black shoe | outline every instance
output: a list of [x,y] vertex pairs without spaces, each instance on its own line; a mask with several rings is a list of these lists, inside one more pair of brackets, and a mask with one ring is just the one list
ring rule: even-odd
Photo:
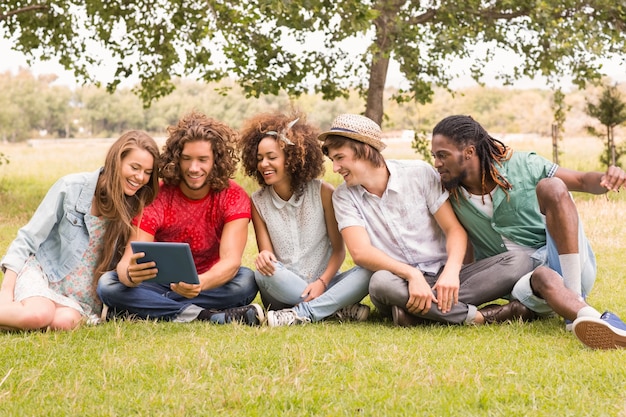
[[536,318],[535,313],[529,309],[520,302],[515,300],[503,305],[493,304],[488,305],[479,310],[484,318],[485,324],[500,323],[520,319],[524,321],[531,321]]
[[263,310],[257,303],[244,306],[231,308],[223,310],[212,310],[206,309],[201,311],[196,320],[207,321],[219,324],[223,324],[236,322],[253,326],[259,326],[263,324],[265,320],[265,315]]

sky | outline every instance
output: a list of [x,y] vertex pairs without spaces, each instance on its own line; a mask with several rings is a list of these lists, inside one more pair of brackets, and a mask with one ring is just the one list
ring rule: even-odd
[[[61,65],[54,61],[36,62],[29,66],[24,55],[11,49],[11,43],[6,39],[0,36],[0,72],[10,71],[15,74],[19,68],[29,68],[35,75],[50,74],[56,74],[58,78],[56,84],[74,87],[79,85],[72,73],[63,69]],[[488,66],[494,71],[486,74],[484,81],[486,85],[496,87],[503,85],[495,79],[495,71],[505,71],[513,66],[515,62],[520,59],[513,54],[503,51],[496,55],[493,63]],[[622,59],[605,60],[603,64],[604,73],[615,83],[626,83],[626,58]],[[521,89],[532,88],[549,88],[545,79],[541,78],[531,79],[526,78],[516,82],[512,87]],[[403,82],[397,63],[392,62],[388,74],[387,84],[398,87],[402,86]],[[450,88],[454,89],[475,86],[476,82],[467,75],[460,74],[458,78],[453,81]],[[110,66],[96,69],[98,78],[104,85],[113,78],[114,68]],[[571,82],[565,77],[561,85],[566,91],[572,87]],[[136,80],[131,79],[122,83],[122,86],[131,86],[135,84]],[[452,67],[459,68],[466,67],[462,62],[458,62]]]

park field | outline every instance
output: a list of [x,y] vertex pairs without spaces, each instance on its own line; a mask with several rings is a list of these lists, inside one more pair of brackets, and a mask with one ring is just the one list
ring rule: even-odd
[[[0,333],[0,416],[483,416],[626,416],[626,350],[596,351],[584,348],[557,317],[530,323],[517,322],[491,326],[429,326],[399,329],[373,311],[366,323],[343,323],[331,320],[306,326],[279,328],[253,328],[241,325],[216,326],[205,323],[182,324],[116,320],[67,332]],[[102,163],[109,141],[77,141],[51,144],[0,144],[0,150],[11,162],[0,166],[0,251],[3,255],[19,228],[27,222],[50,185],[63,174],[97,169]],[[598,278],[588,301],[599,310],[609,309],[626,319],[626,200],[626,191],[599,196],[575,195],[579,213],[598,259]],[[596,138],[568,138],[561,143],[560,164],[571,169],[598,170],[602,143]],[[501,136],[506,143],[519,150],[534,150],[548,158],[553,158],[550,138]],[[394,140],[384,152],[387,158],[417,158],[408,141]],[[257,251],[252,226],[243,264],[251,268]],[[328,163],[325,178],[335,185],[341,180]],[[238,174],[237,179],[250,193],[256,189],[256,184]],[[352,265],[349,256],[344,267]]]

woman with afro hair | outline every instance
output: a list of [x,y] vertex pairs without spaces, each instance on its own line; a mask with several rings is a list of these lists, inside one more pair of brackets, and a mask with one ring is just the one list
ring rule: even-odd
[[277,113],[257,115],[245,121],[241,130],[239,147],[245,174],[256,179],[262,187],[252,194],[252,216],[259,253],[255,261],[255,277],[264,304],[268,311],[268,323],[271,327],[316,322],[333,315],[342,320],[366,321],[370,307],[358,303],[367,295],[371,272],[358,266],[342,273],[338,271],[345,258],[345,247],[337,226],[332,203],[333,186],[317,178],[324,173],[324,158],[318,139],[318,129],[307,123],[302,114],[287,115]]

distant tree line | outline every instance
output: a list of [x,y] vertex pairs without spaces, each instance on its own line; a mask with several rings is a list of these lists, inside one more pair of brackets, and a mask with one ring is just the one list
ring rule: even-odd
[[[334,117],[343,112],[364,113],[365,104],[356,92],[347,98],[325,101],[319,94],[304,94],[296,99],[290,99],[287,94],[263,95],[258,98],[248,98],[238,86],[227,81],[211,84],[178,79],[173,93],[156,101],[148,108],[144,108],[141,100],[128,88],[120,88],[110,95],[104,89],[89,85],[73,89],[56,83],[56,75],[34,76],[30,71],[23,69],[16,74],[10,72],[0,73],[0,141],[17,142],[32,138],[68,138],[113,137],[128,129],[143,129],[155,135],[164,135],[166,126],[175,124],[181,115],[191,110],[198,110],[238,128],[244,119],[260,112],[299,110],[323,129],[329,127]],[[507,88],[473,87],[450,93],[442,89],[436,90],[432,102],[426,104],[410,103],[399,104],[389,98],[383,123],[383,131],[413,130],[429,132],[440,119],[451,114],[470,114],[491,132],[512,134],[519,133],[550,135],[553,113],[551,107],[552,91],[539,89],[519,90]],[[569,110],[565,122],[564,136],[584,134],[586,127],[594,122],[585,114],[586,98],[600,96],[600,87],[590,87],[586,90],[567,93],[566,98]],[[390,98],[396,91],[388,88],[386,93]]]

